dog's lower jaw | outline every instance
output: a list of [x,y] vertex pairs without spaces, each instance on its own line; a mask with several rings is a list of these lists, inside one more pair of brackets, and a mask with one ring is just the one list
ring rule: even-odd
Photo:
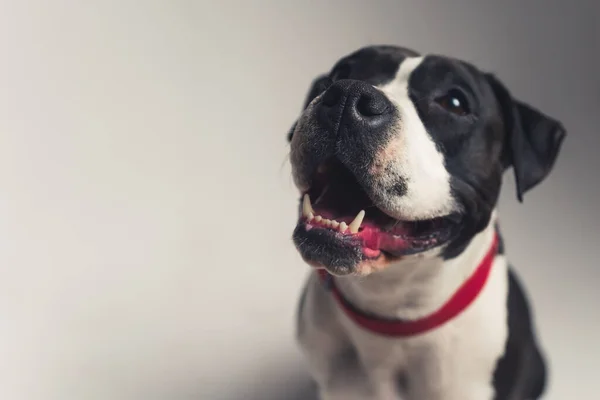
[[438,255],[442,249],[432,249],[426,254],[417,254],[403,259],[365,276],[348,276],[336,280],[336,285],[347,300],[363,311],[385,318],[410,320],[424,317],[439,309],[471,274],[490,248],[494,240],[497,212],[494,211],[487,227],[473,238],[463,253],[454,259],[444,260]]

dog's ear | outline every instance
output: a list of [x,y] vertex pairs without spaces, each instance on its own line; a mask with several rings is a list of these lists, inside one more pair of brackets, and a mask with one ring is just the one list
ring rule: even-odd
[[505,86],[495,77],[491,75],[487,75],[502,112],[506,135],[503,154],[504,163],[506,168],[513,166],[516,183],[518,201],[522,202],[524,194],[545,179],[553,167],[566,134],[566,130],[561,122],[520,101],[514,99]]
[[[331,80],[328,75],[322,75],[313,80],[311,85],[307,96],[303,105],[303,110],[318,96],[326,90],[331,84]],[[296,126],[295,123],[290,130],[287,137],[288,141],[291,141],[292,136]]]

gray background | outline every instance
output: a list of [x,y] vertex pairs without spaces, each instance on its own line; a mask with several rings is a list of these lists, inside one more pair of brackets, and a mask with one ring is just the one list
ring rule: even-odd
[[591,1],[424,1],[214,1],[74,1],[0,2],[0,398],[9,400],[146,399],[301,399],[306,380],[292,331],[297,294],[309,270],[299,259],[289,239],[295,222],[296,194],[290,178],[285,134],[299,111],[310,81],[341,56],[365,44],[390,43],[461,57],[499,75],[519,98],[562,120],[570,132],[553,175],[519,205],[515,200],[512,176],[507,174],[500,208],[508,253],[526,283],[535,306],[537,323],[552,362],[551,387],[547,399],[597,399],[598,333],[600,326],[597,259],[598,246],[599,138],[600,81],[598,77],[599,5]]

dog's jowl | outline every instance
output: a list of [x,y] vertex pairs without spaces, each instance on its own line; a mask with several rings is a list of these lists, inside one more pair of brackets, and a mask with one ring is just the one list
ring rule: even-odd
[[497,202],[504,171],[513,171],[519,200],[550,173],[566,133],[560,122],[515,98],[499,79],[464,61],[436,55],[422,56],[411,50],[390,46],[374,46],[361,49],[337,61],[329,73],[317,78],[310,89],[305,106],[289,135],[293,179],[299,191],[299,219],[292,238],[302,258],[314,269],[303,291],[298,314],[297,335],[322,400],[382,399],[445,400],[537,399],[543,394],[548,374],[526,297],[506,257],[498,227]]

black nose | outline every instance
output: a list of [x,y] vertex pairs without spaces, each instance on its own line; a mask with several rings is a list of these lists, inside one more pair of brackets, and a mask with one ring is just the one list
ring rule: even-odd
[[326,124],[343,126],[347,129],[360,128],[374,128],[379,127],[387,123],[391,118],[393,111],[393,106],[386,96],[380,91],[366,82],[354,80],[341,80],[334,83],[324,94],[319,106],[319,118],[321,122]]

